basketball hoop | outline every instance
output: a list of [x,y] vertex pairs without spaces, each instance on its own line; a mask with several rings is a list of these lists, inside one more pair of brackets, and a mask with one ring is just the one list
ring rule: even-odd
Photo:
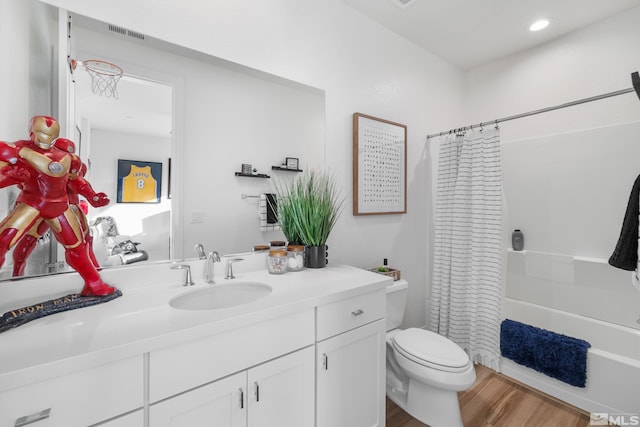
[[71,60],[71,65],[74,70],[78,64],[82,64],[91,78],[91,89],[93,93],[107,98],[112,97],[118,100],[117,84],[123,74],[122,68],[112,63],[101,60],[89,60],[81,61]]

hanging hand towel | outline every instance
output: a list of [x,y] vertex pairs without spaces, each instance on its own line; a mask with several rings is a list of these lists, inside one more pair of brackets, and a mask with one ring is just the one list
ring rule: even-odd
[[260,220],[260,231],[276,231],[280,229],[277,217],[277,200],[275,194],[266,193],[268,194],[261,194],[259,199],[258,208],[258,213]]
[[613,253],[607,262],[612,266],[629,271],[636,271],[638,260],[638,232],[639,230],[638,223],[640,211],[640,176],[638,176],[633,185],[623,222],[622,229],[616,246]]

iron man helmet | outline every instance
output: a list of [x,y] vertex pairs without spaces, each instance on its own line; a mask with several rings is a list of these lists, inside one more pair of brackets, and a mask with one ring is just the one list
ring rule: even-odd
[[39,147],[43,149],[50,149],[52,146],[54,141],[58,138],[60,130],[60,126],[56,119],[48,116],[36,116],[31,119],[29,127],[29,135],[32,142]]

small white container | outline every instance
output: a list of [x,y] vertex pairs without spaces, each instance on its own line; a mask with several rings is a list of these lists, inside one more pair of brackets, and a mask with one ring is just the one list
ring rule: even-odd
[[288,271],[299,271],[304,269],[304,245],[289,245],[287,248],[287,267]]

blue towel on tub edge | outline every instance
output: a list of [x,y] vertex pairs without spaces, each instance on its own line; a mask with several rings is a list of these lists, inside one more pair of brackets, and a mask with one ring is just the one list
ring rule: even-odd
[[502,322],[501,328],[500,345],[502,356],[510,359],[517,363],[574,386],[585,387],[587,372],[587,353],[590,345],[587,341],[567,336],[508,319]]

